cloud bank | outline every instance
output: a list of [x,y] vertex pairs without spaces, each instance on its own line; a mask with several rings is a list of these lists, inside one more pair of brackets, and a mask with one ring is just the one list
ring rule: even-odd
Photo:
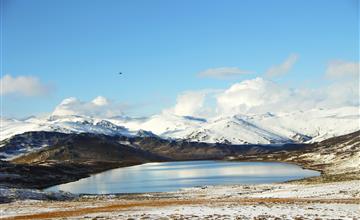
[[0,94],[1,95],[8,95],[31,96],[40,96],[47,95],[50,91],[51,90],[50,86],[43,84],[38,78],[31,76],[20,76],[14,77],[10,75],[4,75],[0,80],[1,87]]
[[[178,101],[174,109],[180,109],[172,112],[175,114],[185,116],[185,115],[201,117],[205,117],[210,114],[213,116],[241,114],[253,114],[271,112],[275,113],[282,112],[288,112],[302,110],[307,110],[317,108],[335,108],[347,106],[359,106],[360,102],[359,63],[346,61],[341,61],[337,60],[329,63],[325,72],[326,78],[337,79],[332,81],[327,81],[327,84],[314,89],[308,88],[291,88],[281,84],[260,77],[235,83],[226,89],[204,94],[203,91],[196,97],[196,90],[186,94],[186,92],[178,97]],[[289,72],[298,59],[298,55],[292,54],[281,65],[271,67],[265,74],[265,77],[279,76]],[[205,97],[208,99],[212,99],[215,104],[214,106],[208,106],[204,101]]]
[[230,88],[225,90],[216,97],[218,112],[222,114],[246,114],[272,112],[287,112],[312,109],[317,108],[336,108],[346,106],[359,106],[359,84],[355,81],[350,81],[339,83],[334,83],[319,89],[300,88],[292,88],[261,78],[255,78],[257,79],[248,80],[232,85]]

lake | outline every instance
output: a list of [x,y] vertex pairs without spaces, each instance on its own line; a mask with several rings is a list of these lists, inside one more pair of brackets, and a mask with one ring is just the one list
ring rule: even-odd
[[100,194],[123,193],[165,192],[177,190],[181,188],[208,185],[241,184],[253,184],[283,182],[286,181],[321,175],[316,171],[303,169],[296,165],[286,163],[274,162],[236,162],[214,161],[186,161],[184,162],[170,162],[152,163],[110,170],[73,182],[59,185],[48,188],[47,191],[56,191],[61,190],[73,193]]

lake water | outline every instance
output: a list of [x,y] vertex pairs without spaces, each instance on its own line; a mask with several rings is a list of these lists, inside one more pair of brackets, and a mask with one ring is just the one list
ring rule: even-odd
[[47,191],[56,191],[61,190],[73,193],[101,194],[122,193],[164,192],[177,190],[181,188],[208,185],[241,184],[255,184],[280,182],[314,176],[320,175],[318,171],[307,170],[295,165],[291,164],[275,162],[233,162],[211,161],[187,161],[185,162],[173,162],[149,163],[141,165],[115,169],[96,174],[78,181],[59,185],[48,188]]

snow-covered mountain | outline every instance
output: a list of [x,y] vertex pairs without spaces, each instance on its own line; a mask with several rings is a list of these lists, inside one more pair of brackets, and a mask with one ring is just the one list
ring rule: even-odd
[[147,119],[135,120],[110,120],[115,124],[124,126],[132,130],[142,129],[149,130],[158,135],[163,137],[179,139],[186,139],[194,141],[211,142],[209,143],[220,142],[239,144],[249,143],[258,144],[280,143],[297,142],[311,142],[320,141],[332,137],[350,133],[360,129],[360,115],[359,108],[355,107],[345,107],[334,109],[314,109],[307,111],[300,111],[284,113],[270,113],[249,115],[235,115],[204,119],[191,117],[177,116],[165,113],[153,116]]
[[120,126],[114,124],[106,120],[98,119],[82,116],[75,116],[52,116],[48,118],[38,118],[32,117],[24,120],[6,119],[1,119],[1,140],[11,137],[11,136],[29,131],[54,131],[66,133],[97,133],[109,135],[121,134],[124,135],[135,135],[137,132],[130,132],[127,128]]
[[131,118],[122,116],[118,117],[104,118],[96,118],[88,116],[70,115],[58,115],[54,114],[49,117],[40,118],[32,117],[23,120],[9,119],[1,118],[1,141],[12,136],[29,131],[56,131],[66,133],[97,133],[109,135],[144,136],[158,135],[164,138],[181,139],[213,143],[218,142],[222,143],[243,144],[249,143],[256,144],[277,144],[293,142],[311,142],[320,141],[332,137],[350,133],[360,129],[360,117],[359,108],[355,107],[344,107],[335,109],[314,109],[307,111],[300,111],[284,113],[270,113],[249,115],[251,114],[243,115],[239,114],[206,119],[187,116],[179,116],[168,113],[164,113],[146,118]]

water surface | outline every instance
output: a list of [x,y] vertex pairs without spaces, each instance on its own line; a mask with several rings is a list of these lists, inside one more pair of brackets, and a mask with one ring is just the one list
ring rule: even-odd
[[115,169],[96,174],[78,181],[55,186],[47,189],[49,191],[56,191],[61,190],[76,193],[99,194],[122,193],[164,192],[177,190],[181,188],[208,185],[241,184],[255,184],[280,182],[314,176],[320,175],[318,171],[307,170],[293,164],[274,162],[234,162],[212,161],[188,161],[184,162],[173,162],[151,163],[135,166]]

